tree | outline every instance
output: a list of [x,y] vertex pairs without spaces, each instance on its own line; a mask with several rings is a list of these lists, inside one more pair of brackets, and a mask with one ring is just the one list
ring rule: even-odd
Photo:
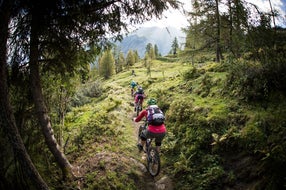
[[123,69],[123,67],[126,63],[125,58],[123,52],[120,52],[119,57],[118,63],[119,71],[122,71]]
[[220,61],[223,57],[222,58],[221,46],[220,41],[221,41],[220,37],[221,39],[221,28],[220,19],[219,4],[219,0],[215,0],[215,21],[216,25],[215,23],[216,29],[216,38],[215,36],[216,42],[216,62],[220,62]]
[[17,161],[18,161],[26,172],[25,172],[27,179],[31,180],[37,189],[49,189],[47,185],[42,178],[33,164],[26,150],[23,142],[17,128],[15,119],[12,108],[9,101],[9,95],[8,91],[9,91],[7,83],[7,72],[6,68],[7,52],[6,46],[8,37],[8,24],[10,20],[12,8],[12,1],[2,1],[0,8],[0,14],[1,18],[0,23],[0,106],[1,110],[0,115],[0,124],[3,128],[7,135],[11,145],[12,145],[13,151]]
[[135,64],[135,60],[134,53],[132,50],[129,50],[126,57],[126,64],[128,69],[129,67],[134,65]]
[[139,62],[139,60],[140,58],[137,50],[134,50],[134,53],[135,63]]
[[108,50],[104,52],[102,58],[100,59],[99,66],[99,74],[105,78],[106,79],[110,78],[115,72],[115,68],[113,54],[112,56],[111,50]]
[[158,56],[159,58],[159,52],[158,47],[155,43],[154,47],[154,51],[156,59]]
[[118,73],[122,71],[123,69],[124,63],[125,61],[124,54],[122,58],[122,54],[124,53],[122,53],[120,48],[118,46],[114,46],[113,49],[113,56],[115,60],[115,72]]
[[200,23],[194,23],[196,24],[195,33],[197,38],[199,32],[202,37],[202,41],[203,40],[200,48],[205,49],[210,47],[216,50],[216,61],[219,62],[222,55],[221,51],[220,42],[220,19],[219,4],[219,0],[210,0],[206,1],[202,0],[195,0],[192,4],[194,8],[194,12],[191,12],[190,15],[195,18],[195,22],[200,19]]
[[151,59],[155,59],[156,57],[155,51],[153,45],[150,43],[149,43],[146,45],[145,58],[147,53],[149,55],[147,56]]
[[153,46],[151,43],[148,43],[145,48],[145,54],[148,53],[150,55],[151,50]]
[[151,76],[151,68],[152,62],[148,53],[145,53],[144,62],[144,66],[145,66],[147,70],[146,69],[146,73],[150,78]]
[[177,37],[175,37],[172,43],[171,48],[172,46],[172,51],[171,51],[173,55],[176,55],[177,53],[177,49],[178,51],[179,46],[178,42]]

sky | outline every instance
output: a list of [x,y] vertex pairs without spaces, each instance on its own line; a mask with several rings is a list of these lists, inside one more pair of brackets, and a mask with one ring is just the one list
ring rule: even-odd
[[[171,10],[173,9],[168,10],[163,13],[162,19],[158,20],[159,19],[154,19],[150,21],[144,23],[142,26],[147,27],[156,26],[163,27],[167,27],[172,26],[178,28],[178,29],[183,28],[188,26],[187,18],[186,17],[183,12],[182,8],[179,10]],[[276,21],[278,22],[285,26],[286,25],[285,21],[286,17],[286,0],[271,0],[272,6],[274,8],[281,12],[284,17],[284,21],[282,20]],[[262,10],[265,11],[270,11],[270,9],[269,0],[246,0],[247,2],[255,4]],[[193,0],[178,0],[183,3],[183,8],[187,10],[191,10],[191,1]]]

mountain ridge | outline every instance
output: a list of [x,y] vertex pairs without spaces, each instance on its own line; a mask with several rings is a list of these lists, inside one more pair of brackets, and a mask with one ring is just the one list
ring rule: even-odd
[[155,27],[142,27],[136,30],[125,37],[124,37],[122,41],[117,43],[117,45],[126,56],[129,50],[137,50],[138,53],[141,58],[143,58],[145,54],[145,49],[148,43],[150,43],[153,45],[157,45],[159,52],[162,56],[166,55],[170,52],[173,40],[177,38],[180,47],[183,47],[183,44],[185,40],[185,35],[181,30],[174,27],[163,27],[165,28],[153,26]]

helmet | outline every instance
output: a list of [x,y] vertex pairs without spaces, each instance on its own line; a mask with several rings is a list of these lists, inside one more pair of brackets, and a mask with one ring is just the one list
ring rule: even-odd
[[147,102],[148,105],[156,105],[157,104],[157,100],[153,98],[150,98]]
[[143,93],[143,88],[140,86],[138,89],[139,94],[140,93]]

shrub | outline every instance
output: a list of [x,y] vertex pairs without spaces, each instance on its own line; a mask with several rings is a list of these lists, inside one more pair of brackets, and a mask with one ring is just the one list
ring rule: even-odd
[[239,61],[239,62],[231,67],[230,68],[229,74],[227,75],[226,84],[225,88],[229,91],[231,95],[239,98],[240,99],[248,102],[253,101],[259,101],[266,100],[268,96],[269,86],[269,84],[266,77],[264,73],[264,70],[261,64],[250,62],[243,61]]
[[[175,177],[181,179],[175,184],[177,185],[176,189],[184,189],[191,187],[194,189],[212,189],[215,183],[218,188],[224,179],[222,179],[225,173],[220,163],[220,157],[212,152],[211,141],[212,143],[212,133],[221,130],[218,126],[214,125],[215,121],[208,121],[206,112],[208,111],[202,107],[194,106],[194,102],[190,99],[186,98],[183,100],[177,100],[172,103],[166,115],[168,117],[167,124],[169,133],[173,134],[165,141],[173,141],[168,148],[173,150],[166,150],[174,154],[177,158],[173,167],[173,174]],[[216,121],[220,123],[226,123],[222,121]]]
[[83,105],[91,102],[91,100],[90,98],[100,97],[102,95],[103,91],[102,82],[99,80],[97,80],[90,83],[88,83],[84,85],[78,90],[74,96],[71,101],[71,106],[74,107],[81,106]]
[[97,81],[94,81],[83,86],[83,92],[85,96],[93,98],[91,97],[100,97],[102,94],[102,82],[99,80],[95,80]]
[[201,74],[197,68],[196,67],[192,67],[192,68],[183,74],[183,77],[185,81],[190,80],[198,78]]

